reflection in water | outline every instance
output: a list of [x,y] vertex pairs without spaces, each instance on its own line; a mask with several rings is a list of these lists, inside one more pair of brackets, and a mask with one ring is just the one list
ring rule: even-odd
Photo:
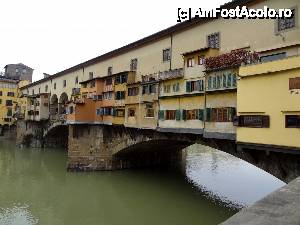
[[0,224],[3,225],[34,225],[38,223],[38,220],[33,217],[28,209],[28,207],[29,206],[17,204],[19,205],[15,205],[9,208],[0,208]]
[[262,170],[244,161],[232,156],[229,154],[219,151],[209,147],[198,145],[197,144],[187,148],[186,167],[186,174],[188,178],[194,185],[198,187],[209,196],[214,199],[218,198],[232,207],[240,208],[251,204],[265,196],[271,192],[285,185],[285,183]]
[[179,171],[155,170],[128,170],[108,172],[74,173],[66,173],[66,151],[54,149],[19,149],[14,146],[14,142],[0,139],[0,224],[29,225],[35,224],[50,225],[149,225],[184,225],[207,225],[218,224],[237,212],[237,208],[231,207],[231,203],[242,205],[249,204],[283,184],[276,179],[247,164],[220,152],[194,145],[188,149],[187,162],[187,173],[188,181]]

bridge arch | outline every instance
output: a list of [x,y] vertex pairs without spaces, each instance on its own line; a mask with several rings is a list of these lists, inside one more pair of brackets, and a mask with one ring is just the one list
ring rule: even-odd
[[68,96],[64,91],[60,96],[58,104],[59,104],[58,111],[59,114],[66,114],[66,104],[68,101]]

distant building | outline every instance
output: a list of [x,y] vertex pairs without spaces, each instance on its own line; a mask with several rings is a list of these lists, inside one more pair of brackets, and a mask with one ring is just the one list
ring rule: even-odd
[[13,116],[16,110],[16,106],[18,98],[18,82],[15,80],[3,78],[0,78],[0,126],[9,125],[9,126],[13,124],[14,120]]
[[17,63],[19,64],[9,64],[4,67],[5,68],[5,72],[4,76],[10,79],[21,80],[27,80],[31,82],[32,82],[32,79],[33,69],[21,63]]

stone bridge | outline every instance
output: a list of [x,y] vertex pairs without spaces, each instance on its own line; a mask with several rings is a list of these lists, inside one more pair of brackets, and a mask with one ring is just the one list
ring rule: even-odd
[[68,162],[69,169],[100,170],[111,170],[138,167],[151,166],[178,166],[183,157],[182,150],[188,146],[196,143],[214,148],[223,151],[240,158],[268,172],[280,179],[285,181],[289,181],[300,175],[299,163],[296,161],[300,159],[299,155],[294,155],[275,152],[255,151],[251,149],[237,150],[235,141],[230,140],[214,139],[205,138],[199,134],[190,134],[162,132],[151,130],[132,128],[127,128],[123,126],[95,125],[69,125]]
[[[18,142],[33,146],[37,143],[36,147],[55,147],[60,146],[68,149],[68,169],[73,170],[112,170],[137,167],[160,166],[179,166],[184,156],[182,149],[188,146],[196,143],[214,148],[228,153],[244,160],[270,173],[283,181],[289,181],[300,175],[300,171],[299,164],[300,156],[295,154],[286,154],[279,152],[268,152],[261,150],[245,149],[237,150],[235,141],[230,140],[205,138],[200,134],[161,132],[155,130],[147,129],[129,128],[119,125],[71,124],[67,124],[62,121],[57,121],[53,123],[44,123],[18,124],[18,135],[20,140],[19,132],[27,135],[21,135],[23,142]],[[28,129],[24,132],[25,127]]]

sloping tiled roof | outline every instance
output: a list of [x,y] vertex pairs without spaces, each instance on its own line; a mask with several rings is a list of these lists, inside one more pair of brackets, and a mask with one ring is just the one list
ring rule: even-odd
[[[77,70],[97,63],[106,60],[115,56],[123,54],[133,49],[138,48],[147,44],[165,37],[192,27],[199,24],[208,22],[215,19],[203,18],[192,18],[192,20],[179,23],[173,26],[167,28],[151,35],[129,44],[109,52],[81,63],[52,75],[49,77],[41,79],[26,86],[22,88],[30,87],[56,77],[58,77],[68,73],[73,72]],[[221,8],[233,8],[237,6],[246,5],[254,2],[258,0],[233,0],[219,7]]]

